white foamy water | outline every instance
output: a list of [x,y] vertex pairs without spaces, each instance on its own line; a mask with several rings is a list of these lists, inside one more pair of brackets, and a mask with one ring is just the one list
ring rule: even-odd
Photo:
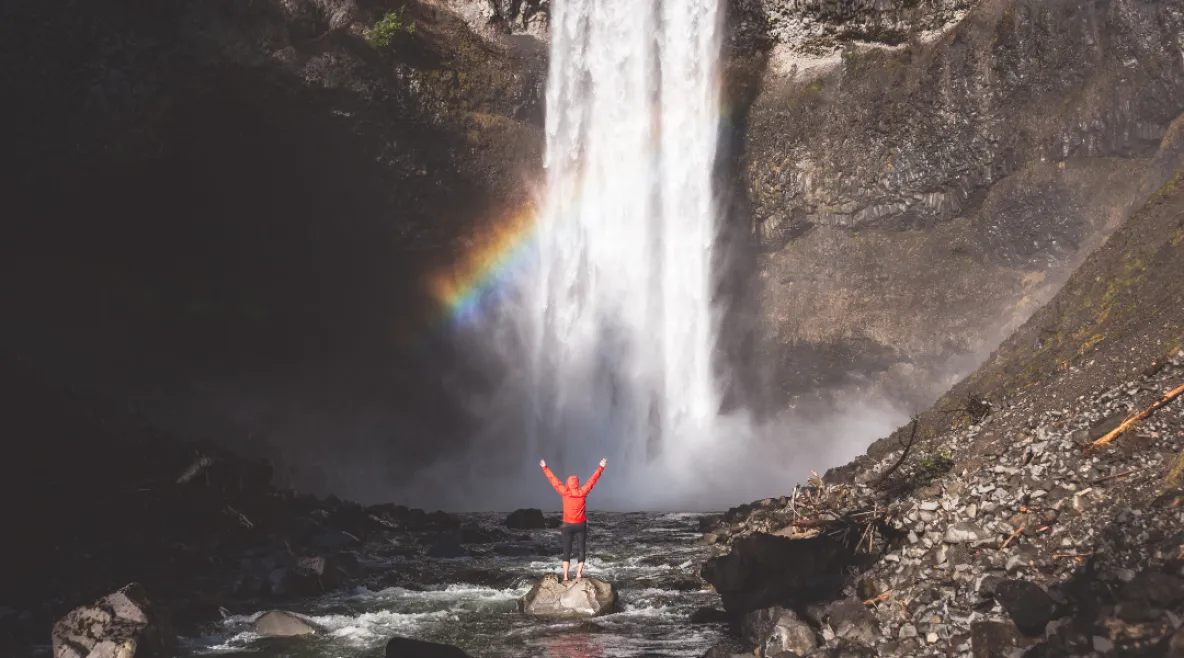
[[553,4],[551,61],[547,102],[546,200],[539,226],[537,268],[528,273],[529,303],[522,318],[531,350],[529,412],[532,446],[571,463],[594,463],[602,454],[614,458],[617,479],[652,477],[655,462],[663,462],[704,436],[719,411],[719,396],[711,368],[716,330],[711,300],[713,245],[718,227],[712,172],[716,151],[720,98],[719,81],[720,17],[718,0],[666,0],[660,3],[640,3],[635,0],[570,0]]

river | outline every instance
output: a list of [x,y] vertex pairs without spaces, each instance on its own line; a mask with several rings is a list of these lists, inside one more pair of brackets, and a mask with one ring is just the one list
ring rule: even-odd
[[[469,556],[456,558],[426,558],[388,540],[368,543],[358,554],[369,585],[297,602],[288,609],[307,616],[329,631],[316,639],[264,639],[250,632],[250,622],[259,611],[230,615],[197,637],[182,638],[183,656],[249,656],[263,658],[345,658],[382,656],[386,639],[398,635],[454,644],[478,658],[541,657],[568,658],[683,657],[700,656],[722,636],[723,628],[715,624],[690,624],[689,615],[700,607],[719,607],[719,597],[697,577],[698,568],[709,555],[709,548],[698,543],[700,514],[590,513],[589,555],[585,575],[611,581],[619,590],[618,612],[587,621],[542,621],[516,612],[516,602],[542,574],[558,570],[559,536],[557,530],[512,531],[512,538],[492,544],[464,546]],[[490,530],[501,527],[502,514],[460,514],[461,520]],[[382,581],[400,583],[384,588]]]

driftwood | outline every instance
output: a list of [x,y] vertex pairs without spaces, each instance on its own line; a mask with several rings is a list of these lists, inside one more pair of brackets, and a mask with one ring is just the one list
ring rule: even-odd
[[1117,427],[1092,443],[1086,449],[1090,450],[1108,444],[1135,424],[1149,416],[1157,410],[1168,404],[1184,393],[1184,384],[1168,392],[1143,410],[1128,417]]
[[919,422],[918,418],[914,418],[907,441],[900,442],[903,447],[902,453],[899,459],[881,475],[877,479],[872,486],[878,486],[886,482],[888,477],[900,467],[904,463],[916,441],[916,436]]
[[1001,551],[1005,549],[1025,528],[1025,526],[1021,525],[1008,537],[1002,545],[999,550]]

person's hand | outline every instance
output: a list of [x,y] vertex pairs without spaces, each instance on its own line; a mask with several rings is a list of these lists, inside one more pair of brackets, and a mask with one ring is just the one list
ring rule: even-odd
[[602,459],[599,464],[602,468],[606,466],[607,462],[607,459]]
[[540,463],[539,461],[540,466],[544,468],[546,467],[546,463],[545,460],[540,460]]

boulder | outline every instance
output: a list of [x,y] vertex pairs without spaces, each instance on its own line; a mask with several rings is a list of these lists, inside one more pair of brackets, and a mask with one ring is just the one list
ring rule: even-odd
[[505,520],[505,525],[509,528],[519,530],[524,530],[543,529],[547,527],[546,520],[540,509],[527,508],[529,509],[519,509],[509,514]]
[[310,557],[301,557],[296,560],[296,567],[312,576],[315,576],[321,589],[326,590],[332,589],[343,583],[344,575],[339,567],[335,558],[323,556],[314,556]]
[[846,599],[826,606],[823,621],[830,626],[836,637],[861,646],[874,646],[880,635],[879,626],[875,617],[862,602],[852,599]]
[[289,597],[308,596],[318,594],[323,591],[320,582],[315,573],[293,566],[273,569],[268,573],[266,587],[268,593],[273,596],[282,597]]
[[470,656],[462,650],[454,646],[401,637],[393,637],[387,642],[385,658],[470,658]]
[[1028,644],[1025,639],[1018,631],[1014,624],[994,621],[975,621],[970,625],[971,647],[972,658],[993,658],[1004,656],[1018,648],[1022,648]]
[[264,613],[255,619],[252,625],[252,631],[262,636],[273,637],[288,637],[314,635],[324,632],[323,628],[313,622],[293,613],[280,610],[273,610]]
[[1057,605],[1045,590],[1032,582],[1021,580],[1004,580],[996,586],[995,598],[1007,612],[1021,633],[1030,637],[1037,637],[1043,635],[1048,622],[1054,618],[1057,611]]
[[792,539],[762,533],[758,533],[736,540],[728,554],[712,558],[706,562],[700,574],[720,594],[725,610],[738,619],[750,612],[776,605],[796,606],[839,598],[846,576],[845,569],[854,560],[851,551],[830,537],[822,536],[805,539]]
[[142,586],[137,583],[131,583],[113,593],[71,611],[55,623],[52,630],[53,658],[165,658],[172,655],[177,640],[171,626],[151,604]]
[[701,658],[752,658],[753,652],[736,639],[726,637],[706,651]]
[[520,612],[545,617],[589,617],[608,614],[614,611],[617,599],[617,593],[611,584],[594,578],[586,578],[561,582],[555,574],[547,574],[519,601]]
[[774,656],[782,653],[791,652],[798,655],[804,655],[818,647],[818,640],[812,628],[793,611],[779,606],[774,606],[745,614],[741,628],[743,640],[758,646],[763,656]]

